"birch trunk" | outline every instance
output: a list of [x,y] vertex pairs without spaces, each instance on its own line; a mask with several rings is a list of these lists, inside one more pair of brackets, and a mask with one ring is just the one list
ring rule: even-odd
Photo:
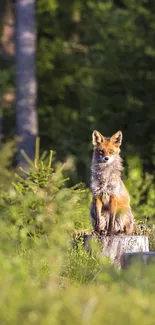
[[16,34],[16,129],[19,140],[17,159],[17,165],[24,167],[28,165],[19,150],[23,149],[26,153],[30,159],[34,159],[36,137],[38,133],[38,127],[36,107],[37,86],[36,77],[35,61],[36,45],[36,33],[35,10],[35,0],[16,0],[15,3]]

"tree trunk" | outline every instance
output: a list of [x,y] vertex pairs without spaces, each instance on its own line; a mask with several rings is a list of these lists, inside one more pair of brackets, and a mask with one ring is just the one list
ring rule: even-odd
[[17,133],[19,140],[17,159],[18,166],[27,167],[27,164],[20,151],[22,148],[31,160],[35,159],[34,158],[36,137],[38,133],[38,128],[36,108],[37,85],[36,80],[35,62],[36,42],[36,34],[35,11],[35,0],[16,0],[15,3],[16,34],[16,85],[17,89],[16,98],[16,125]]
[[[147,252],[149,251],[149,247],[148,238],[145,236],[139,236],[135,235],[131,236],[127,235],[119,235],[115,236],[107,236],[99,237],[99,241],[101,245],[101,255],[105,256],[110,258],[111,262],[119,266],[120,268],[121,264],[121,258],[123,253],[140,252]],[[87,250],[91,251],[92,247],[92,243],[93,237],[92,235],[85,235],[84,240],[84,246],[85,246]]]

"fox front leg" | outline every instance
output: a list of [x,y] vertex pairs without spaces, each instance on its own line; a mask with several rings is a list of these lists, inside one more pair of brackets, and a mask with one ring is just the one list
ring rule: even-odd
[[102,206],[102,200],[100,198],[96,198],[95,202],[96,210],[96,219],[95,230],[98,232],[100,232],[100,222],[101,218]]
[[111,212],[110,216],[109,220],[110,219],[109,221],[108,234],[109,235],[115,234],[115,224],[116,214],[112,214]]
[[110,208],[110,216],[109,223],[108,234],[114,234],[115,232],[115,222],[116,218],[117,206],[118,206],[117,202],[117,198],[115,197],[111,197]]

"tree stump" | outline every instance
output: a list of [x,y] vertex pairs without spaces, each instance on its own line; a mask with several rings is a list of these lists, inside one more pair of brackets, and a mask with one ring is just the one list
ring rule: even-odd
[[154,265],[155,261],[155,252],[153,251],[149,252],[145,252],[129,253],[124,253],[121,257],[121,267],[122,269],[126,269],[133,264],[137,262],[138,262],[143,265],[148,265],[153,263]]
[[[144,252],[149,252],[149,245],[148,238],[147,236],[143,236],[133,235],[132,236],[128,235],[118,235],[114,236],[99,236],[99,241],[101,245],[101,255],[104,256],[109,257],[112,263],[117,265],[117,266],[121,267],[121,257],[123,253]],[[92,250],[92,241],[94,237],[93,235],[85,235],[84,238],[84,246],[90,253]]]

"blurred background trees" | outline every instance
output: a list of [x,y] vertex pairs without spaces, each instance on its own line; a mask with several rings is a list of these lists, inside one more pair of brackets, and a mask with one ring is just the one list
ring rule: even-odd
[[[37,41],[36,58],[36,67],[38,88],[37,107],[37,113],[39,121],[39,133],[42,149],[52,149],[56,151],[58,160],[64,161],[69,156],[76,167],[71,169],[71,184],[82,181],[89,185],[90,174],[89,169],[92,149],[91,142],[91,133],[94,128],[106,135],[110,135],[119,129],[123,130],[124,140],[122,154],[125,161],[125,173],[128,178],[128,184],[135,210],[143,216],[149,215],[155,216],[154,202],[155,198],[154,192],[155,136],[154,128],[155,122],[155,35],[155,2],[151,0],[98,1],[94,0],[37,0],[36,7]],[[14,31],[15,17],[14,13],[18,0],[7,2],[3,0],[0,7],[1,15],[1,25],[0,84],[1,90],[0,94],[1,108],[3,112],[3,130],[5,139],[12,139],[17,132],[15,128],[15,123],[18,101],[15,102],[15,56],[14,47],[15,37]],[[138,203],[142,208],[137,210]],[[17,54],[17,60],[21,58]],[[24,0],[25,3],[30,1]]]

